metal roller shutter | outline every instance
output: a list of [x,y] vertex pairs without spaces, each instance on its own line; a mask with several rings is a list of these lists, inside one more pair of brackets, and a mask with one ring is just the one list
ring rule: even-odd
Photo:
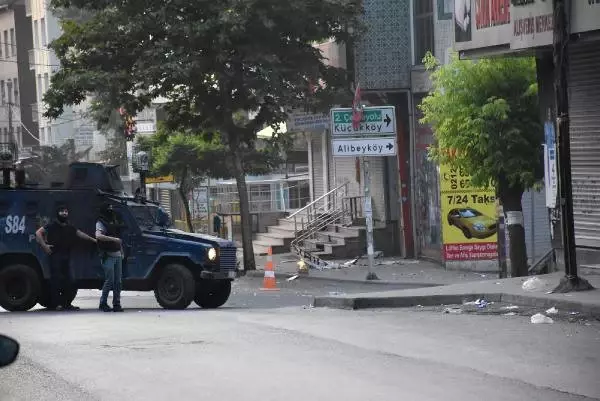
[[600,62],[600,45],[597,43],[572,45],[569,56],[570,61],[569,82],[569,95],[573,198],[575,237],[577,246],[600,248],[600,74],[599,70]]
[[385,225],[386,218],[385,213],[385,192],[387,189],[385,186],[385,157],[369,157],[365,159],[369,161],[369,167],[371,180],[371,184],[370,188],[371,190],[374,220],[378,222],[377,226]]
[[335,180],[333,184],[332,183],[332,188],[336,187],[342,184],[346,181],[349,181],[348,196],[360,196],[362,192],[356,179],[355,157],[337,157],[333,159],[335,164]]
[[159,203],[162,208],[171,216],[172,215],[171,204],[171,191],[168,189],[159,189]]
[[322,140],[319,134],[312,137],[312,149],[313,177],[314,199],[317,199],[321,196],[326,193],[324,186],[323,173],[324,169],[323,162],[323,151]]
[[522,203],[525,226],[526,246],[529,262],[533,263],[543,256],[552,248],[551,241],[548,209],[545,203],[545,191],[539,191],[529,190],[523,194]]

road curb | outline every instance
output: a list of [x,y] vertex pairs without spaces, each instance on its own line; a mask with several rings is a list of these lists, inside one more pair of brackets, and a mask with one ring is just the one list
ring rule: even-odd
[[505,293],[463,293],[459,294],[447,294],[404,296],[374,297],[364,296],[357,297],[351,296],[320,296],[314,298],[313,306],[352,310],[372,308],[401,308],[419,306],[429,306],[459,304],[483,298],[491,302],[503,302],[532,307],[546,308],[555,307],[559,309],[596,317],[600,317],[600,305],[567,300],[560,300],[535,296]]
[[[411,289],[409,287],[417,288],[436,287],[442,286],[448,284],[433,283],[393,281],[385,280],[360,280],[331,277],[319,277],[300,274],[297,280],[306,280],[325,281],[341,283],[356,284],[364,284],[376,286],[401,286],[407,289]],[[248,277],[256,277],[260,278],[264,277],[264,270],[255,270],[253,271],[247,271],[244,275]],[[276,273],[276,279],[285,280],[296,275],[297,274],[283,273]]]

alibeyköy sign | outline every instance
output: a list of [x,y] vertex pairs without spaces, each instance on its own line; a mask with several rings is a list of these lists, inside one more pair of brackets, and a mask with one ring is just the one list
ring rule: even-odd
[[332,150],[333,156],[351,156],[355,157],[360,156],[392,156],[396,155],[396,142],[395,138],[372,138],[356,139],[336,138],[334,137],[332,141]]

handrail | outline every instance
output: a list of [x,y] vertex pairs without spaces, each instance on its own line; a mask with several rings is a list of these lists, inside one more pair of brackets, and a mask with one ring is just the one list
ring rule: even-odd
[[345,181],[344,183],[326,193],[315,200],[306,205],[302,208],[298,210],[285,219],[289,219],[293,217],[307,209],[313,206],[314,204],[328,196],[345,186],[348,185],[349,181]]
[[[358,206],[354,212],[351,203],[357,203],[355,199],[347,199],[347,191],[349,180],[345,182],[315,200],[301,209],[291,215],[286,219],[293,219],[295,238],[291,241],[290,246],[291,250],[303,259],[308,257],[312,263],[317,263],[322,265],[324,263],[319,256],[312,254],[319,249],[308,245],[307,241],[313,239],[324,229],[329,225],[343,222],[348,218],[352,221],[354,213],[358,214]],[[342,188],[347,188],[344,193],[334,194]],[[321,205],[315,206],[315,204],[324,199],[328,199]],[[333,194],[333,199],[327,198]],[[300,216],[297,215],[302,212],[305,213]],[[301,229],[297,226],[301,223]]]
[[554,261],[555,254],[555,250],[552,248],[536,261],[529,267],[528,272],[530,274],[537,271],[539,267],[547,267],[549,263]]
[[291,244],[293,246],[297,245],[307,239],[312,237],[322,229],[326,227],[337,220],[344,215],[343,211],[339,211],[318,221],[314,221],[311,225],[311,227],[294,239]]

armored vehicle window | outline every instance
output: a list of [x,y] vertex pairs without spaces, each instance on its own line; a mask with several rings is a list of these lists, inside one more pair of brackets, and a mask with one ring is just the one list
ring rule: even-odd
[[85,168],[77,168],[75,169],[74,170],[74,183],[84,183],[87,177],[88,170]]

